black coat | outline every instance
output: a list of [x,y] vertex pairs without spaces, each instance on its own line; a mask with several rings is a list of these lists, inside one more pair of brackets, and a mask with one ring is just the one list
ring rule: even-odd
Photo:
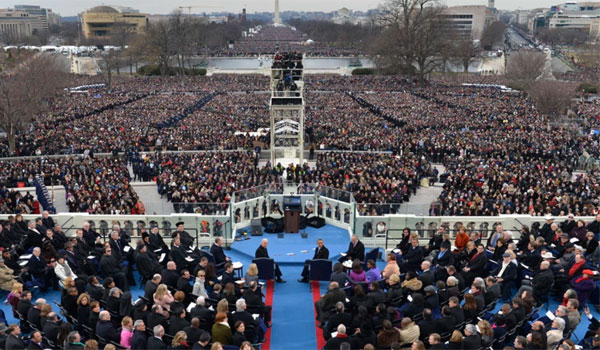
[[153,282],[150,280],[146,282],[145,289],[144,297],[153,302],[153,296],[156,291],[157,287],[157,285]]
[[191,324],[184,318],[176,317],[172,317],[170,321],[168,332],[167,334],[174,336],[177,332],[182,330],[186,327],[187,327]]
[[223,248],[219,246],[215,243],[214,242],[210,249],[210,252],[213,256],[215,260],[215,264],[218,265],[222,263],[226,262],[226,257],[224,253]]
[[176,265],[178,270],[180,271],[188,266],[188,262],[184,259],[187,257],[187,253],[182,246],[172,246],[169,255],[171,260],[175,262]]
[[162,271],[162,267],[158,261],[150,256],[147,252],[145,253],[138,252],[135,259],[136,266],[140,274],[145,277],[146,280],[150,280],[155,273],[159,273]]
[[314,260],[317,259],[329,259],[329,251],[327,247],[323,246],[323,248],[319,249],[318,247],[316,248],[312,259]]
[[24,319],[27,319],[29,309],[33,307],[32,306],[31,301],[23,299],[21,299],[18,304],[17,306],[17,310],[21,315]]
[[155,234],[151,233],[149,234],[150,248],[154,251],[158,251],[158,249],[160,249],[168,251],[168,248],[160,234]]
[[27,347],[27,350],[42,350],[45,348],[42,343],[38,344],[37,344],[32,341],[31,340]]
[[499,264],[497,268],[493,271],[491,275],[501,277],[503,279],[503,283],[508,282],[510,282],[516,280],[517,276],[517,267],[514,263],[510,262],[506,267],[502,275],[498,276],[498,275],[502,268],[502,264]]
[[44,336],[54,343],[58,342],[57,341],[58,336],[59,332],[59,325],[54,322],[47,321],[43,329]]
[[147,350],[166,350],[167,348],[166,344],[160,339],[157,338],[153,336],[148,339],[147,344]]
[[440,334],[442,334],[450,332],[454,330],[456,323],[456,321],[453,316],[443,316],[443,317],[437,320],[436,321],[436,331]]
[[545,299],[549,292],[551,287],[554,282],[554,274],[550,269],[540,270],[540,271],[534,275],[532,282],[533,290],[533,295],[536,301],[540,302]]
[[120,337],[111,321],[106,321],[100,320],[97,325],[96,328],[96,334],[101,337],[109,341],[114,341],[118,343],[120,341]]
[[463,349],[466,350],[479,350],[481,347],[481,338],[480,336],[477,332],[476,334],[464,337],[463,342]]
[[428,319],[424,319],[419,322],[418,325],[420,331],[419,340],[424,341],[428,338],[431,333],[435,333],[437,332],[436,327],[436,322],[430,318]]
[[255,254],[255,258],[269,258],[268,249],[261,246],[259,246],[256,251]]
[[347,252],[346,251],[347,257],[352,257],[352,260],[359,259],[360,261],[364,261],[365,257],[365,248],[363,243],[359,240],[358,240],[355,247],[350,241],[349,246]]
[[162,279],[161,281],[168,286],[173,287],[171,288],[176,288],[178,279],[179,279],[180,275],[176,270],[170,270],[166,269],[161,272]]
[[188,279],[186,279],[183,277],[179,277],[178,282],[177,280],[176,288],[177,290],[185,292],[186,296],[192,293],[193,289],[193,288],[190,284]]
[[21,350],[25,349],[25,346],[23,341],[19,338],[11,334],[9,334],[6,340],[5,350]]
[[423,259],[423,252],[422,248],[418,245],[415,249],[411,246],[408,250],[404,256],[404,263],[408,265],[413,268],[418,268]]
[[488,260],[484,253],[477,255],[471,262],[470,260],[468,264],[467,265],[470,269],[469,273],[475,276],[477,276],[482,275],[485,269]]
[[99,265],[100,267],[100,271],[105,278],[116,274],[118,273],[122,273],[121,266],[117,259],[112,255],[103,255],[100,260]]
[[441,266],[447,266],[452,265],[454,264],[454,260],[452,252],[448,249],[441,258],[438,258],[439,253],[435,255],[433,259],[432,264],[434,266],[438,265]]
[[41,310],[38,309],[34,307],[31,307],[28,311],[27,316],[27,320],[31,323],[36,326],[38,330],[42,330],[41,323]]
[[435,274],[433,270],[429,270],[425,272],[418,276],[418,280],[420,280],[422,282],[423,286],[423,288],[430,285],[434,285],[435,281]]
[[29,269],[29,271],[34,277],[39,278],[43,277],[45,271],[46,265],[46,264],[40,255],[40,257],[31,256],[31,257],[28,262],[27,266]]
[[193,344],[197,342],[202,334],[202,333],[206,332],[204,330],[200,328],[196,328],[189,326],[188,326],[183,329],[187,336],[187,343],[189,344]]
[[198,317],[200,321],[200,328],[206,331],[210,330],[212,325],[214,322],[214,312],[207,308],[203,306],[195,306],[190,312],[190,318]]
[[450,313],[454,318],[457,324],[458,324],[462,323],[465,319],[463,310],[458,306],[451,308],[449,306],[449,311]]
[[147,347],[147,337],[145,333],[135,330],[137,331],[134,331],[133,335],[130,341],[131,350],[145,350]]
[[147,329],[152,329],[157,325],[161,325],[166,329],[168,329],[167,324],[167,319],[161,313],[151,312],[148,316],[148,322]]
[[331,333],[335,332],[340,324],[344,324],[349,333],[353,333],[350,328],[353,320],[352,315],[348,313],[339,313],[337,312],[330,315],[327,325],[323,334],[325,339],[329,339],[331,337]]

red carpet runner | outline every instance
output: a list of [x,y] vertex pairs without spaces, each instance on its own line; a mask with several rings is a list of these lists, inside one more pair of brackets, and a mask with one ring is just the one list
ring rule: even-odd
[[[272,308],[273,303],[274,281],[275,280],[268,280],[267,285],[265,297],[265,305],[271,306]],[[265,336],[265,342],[262,344],[261,349],[264,350],[270,350],[271,334],[271,329],[273,328],[268,328],[266,333]],[[273,324],[273,320],[271,320],[272,325]],[[273,311],[271,314],[273,315]]]
[[[325,340],[323,336],[323,331],[319,326],[318,328],[319,322],[320,321],[316,320],[315,321],[316,338],[317,344],[317,350],[318,350],[322,349],[325,345]],[[320,288],[319,281],[314,281],[310,282],[312,285],[313,303],[319,301],[320,297],[321,297],[320,292]],[[316,310],[314,310],[315,319],[316,317]]]

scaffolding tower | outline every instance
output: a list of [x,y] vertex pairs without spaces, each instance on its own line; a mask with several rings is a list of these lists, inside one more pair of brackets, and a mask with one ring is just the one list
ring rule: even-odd
[[270,107],[271,165],[276,166],[279,162],[285,167],[290,164],[302,165],[304,161],[304,130],[303,67],[301,54],[291,54],[281,55],[277,54],[274,58],[271,73],[271,92]]

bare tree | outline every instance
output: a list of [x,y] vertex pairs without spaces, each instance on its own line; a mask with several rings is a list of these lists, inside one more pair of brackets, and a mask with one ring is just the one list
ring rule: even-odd
[[64,65],[59,61],[60,57],[46,54],[36,54],[10,69],[5,71],[0,79],[0,125],[7,134],[10,153],[15,151],[17,133],[31,122],[35,116],[41,112],[47,104],[49,99],[63,86],[66,74]]
[[144,37],[145,46],[144,47],[148,57],[158,64],[162,75],[168,75],[169,71],[169,62],[174,55],[175,50],[172,30],[167,20],[161,20],[150,25],[147,32]]
[[173,53],[175,56],[177,61],[179,74],[182,78],[185,76],[185,66],[186,58],[191,55],[192,27],[192,17],[183,15],[181,11],[174,11],[171,16],[168,23],[172,37],[173,45]]
[[492,50],[494,45],[502,43],[504,38],[504,34],[506,29],[506,25],[502,22],[496,21],[487,26],[484,30],[480,41],[481,47],[487,50]]
[[377,63],[385,66],[379,68],[416,76],[422,80],[440,64],[440,60],[437,58],[444,46],[444,41],[448,39],[444,34],[444,20],[441,14],[442,8],[437,0],[388,0],[382,10],[383,15],[379,19],[380,24],[384,27],[383,33],[375,43],[374,54]]
[[544,116],[548,117],[549,120],[556,120],[565,114],[572,102],[572,99],[575,94],[575,89],[573,85],[568,83],[557,81],[544,81],[541,80],[528,83],[527,92],[530,98],[535,105],[537,110]]
[[98,63],[102,74],[105,78],[105,83],[110,90],[112,83],[112,76],[114,71],[118,71],[116,72],[119,73],[119,68],[122,62],[122,54],[121,50],[109,50],[104,53]]
[[465,73],[468,72],[469,65],[474,61],[476,57],[480,50],[480,48],[475,44],[471,38],[458,38],[454,43],[453,48],[452,46],[453,57],[459,61],[462,65]]
[[507,77],[512,80],[521,81],[533,81],[541,75],[545,66],[546,56],[545,54],[534,50],[521,50],[508,56],[507,69]]

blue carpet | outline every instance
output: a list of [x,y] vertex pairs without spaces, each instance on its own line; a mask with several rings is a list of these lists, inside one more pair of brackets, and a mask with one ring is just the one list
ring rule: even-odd
[[305,231],[308,235],[307,239],[302,238],[300,234],[284,234],[284,238],[281,239],[277,238],[277,234],[263,233],[263,236],[247,236],[249,239],[234,242],[231,247],[231,250],[247,256],[250,259],[254,258],[255,252],[263,238],[267,238],[269,242],[268,248],[270,257],[281,265],[294,264],[294,265],[303,264],[305,260],[313,258],[317,238],[322,238],[330,253],[330,259],[336,261],[340,256],[339,252],[346,252],[350,241],[350,238],[347,230],[330,225],[326,225],[318,229],[311,227],[307,227]]

